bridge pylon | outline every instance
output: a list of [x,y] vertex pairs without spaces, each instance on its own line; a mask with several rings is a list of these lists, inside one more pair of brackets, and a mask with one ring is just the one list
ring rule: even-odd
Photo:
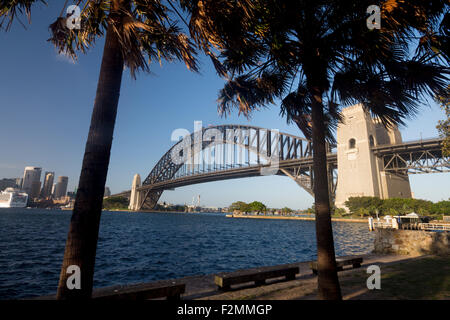
[[137,190],[141,185],[141,179],[139,174],[136,174],[133,179],[131,191],[129,207],[130,210],[136,211],[141,209],[141,201],[142,195],[141,197],[141,192]]
[[368,196],[374,196],[382,199],[393,198],[411,198],[411,189],[407,171],[391,173],[383,170],[384,165],[382,158],[376,156],[374,149],[379,145],[393,145],[402,143],[401,134],[396,126],[386,128],[377,118],[372,118],[368,111],[364,109],[362,103],[342,109],[343,122],[338,126],[337,133],[337,148],[338,180],[336,194],[336,206],[340,208],[345,208],[345,202],[349,197]]

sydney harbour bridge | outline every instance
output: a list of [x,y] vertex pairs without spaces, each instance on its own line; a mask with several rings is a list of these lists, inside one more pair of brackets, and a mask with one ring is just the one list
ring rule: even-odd
[[[314,195],[313,148],[312,142],[304,138],[274,130],[252,126],[229,124],[196,129],[193,133],[185,135],[166,152],[153,168],[142,183],[139,176],[135,176],[131,190],[114,195],[130,198],[130,209],[134,210],[153,209],[164,191],[176,188],[195,184],[229,179],[273,175],[280,175],[289,177],[310,194]],[[442,172],[450,172],[450,158],[442,154],[443,138],[438,138],[405,142],[391,141],[387,143],[377,143],[371,135],[367,140],[361,139],[359,145],[347,145],[347,141],[340,141],[338,130],[338,145],[328,145],[327,162],[329,178],[329,192],[331,201],[334,201],[338,185],[339,173],[338,168],[353,160],[357,162],[374,162],[375,171],[404,179],[410,174]],[[347,196],[353,194],[351,185],[357,185],[350,181],[345,186]],[[360,155],[354,159],[349,157],[353,151]],[[383,193],[374,193],[364,194],[379,196]],[[363,129],[363,137],[367,134]],[[364,156],[365,148],[368,156]],[[337,156],[345,152],[345,156]],[[358,137],[358,132],[352,134]]]

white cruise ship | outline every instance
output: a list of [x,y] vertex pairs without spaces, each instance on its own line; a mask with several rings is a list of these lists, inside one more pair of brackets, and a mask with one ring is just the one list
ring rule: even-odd
[[21,208],[26,207],[28,199],[28,194],[26,193],[20,192],[20,190],[12,188],[6,188],[4,191],[0,192],[0,208]]

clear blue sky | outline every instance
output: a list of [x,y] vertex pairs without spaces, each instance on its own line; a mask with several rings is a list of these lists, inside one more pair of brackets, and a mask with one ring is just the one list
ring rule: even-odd
[[[77,186],[96,88],[103,46],[101,39],[87,55],[81,55],[75,64],[58,54],[47,40],[50,36],[48,26],[60,12],[62,3],[53,3],[49,7],[39,6],[32,13],[32,24],[25,29],[16,22],[9,33],[0,32],[0,178],[21,177],[25,166],[32,165],[69,177],[69,191]],[[152,65],[152,74],[139,74],[137,80],[133,80],[127,71],[124,74],[107,184],[113,193],[129,189],[134,174],[139,173],[144,179],[159,159],[171,146],[170,136],[174,129],[185,128],[192,132],[194,120],[202,120],[204,125],[231,123],[250,124],[299,135],[299,130],[279,116],[278,106],[272,106],[268,109],[254,114],[251,120],[237,116],[237,112],[225,119],[218,116],[216,105],[217,93],[224,83],[216,74],[209,60],[201,56],[201,75],[187,71],[183,63],[163,63],[162,69],[157,63]],[[193,196],[200,194],[202,205],[225,206],[237,200],[248,201],[259,200],[271,207],[289,206],[298,210],[312,205],[312,197],[288,178],[275,176],[222,181],[185,187],[163,193],[161,200],[173,203],[191,203]],[[411,186],[416,197],[435,201],[450,198],[449,174],[410,175]],[[433,101],[428,107],[424,107],[416,119],[409,121],[407,127],[401,128],[403,139],[408,140],[437,136],[436,123],[445,115]]]

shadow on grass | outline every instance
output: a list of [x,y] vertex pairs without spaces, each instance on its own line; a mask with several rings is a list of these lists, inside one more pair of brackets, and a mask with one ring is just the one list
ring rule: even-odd
[[342,278],[341,285],[343,289],[350,299],[384,299],[388,300],[395,299],[407,300],[422,299],[426,300],[445,299],[450,299],[450,255],[443,256],[430,256],[385,266],[378,264],[381,268],[381,290],[368,290],[366,286],[366,280],[370,275],[365,273],[365,269],[361,272],[355,273]]

